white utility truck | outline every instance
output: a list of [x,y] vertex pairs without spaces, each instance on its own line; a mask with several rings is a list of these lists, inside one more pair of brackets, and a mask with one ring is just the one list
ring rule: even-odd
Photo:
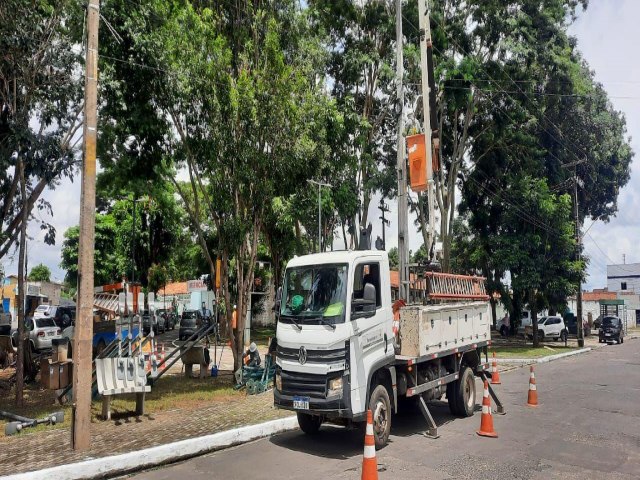
[[[488,368],[487,349],[491,342],[489,305],[482,278],[427,272],[409,274],[409,300],[393,303],[388,257],[385,251],[359,250],[321,253],[294,258],[287,265],[277,307],[278,313],[274,402],[276,407],[296,411],[301,430],[310,434],[317,432],[323,422],[349,423],[365,421],[368,408],[372,410],[376,445],[379,449],[388,441],[393,413],[414,398],[428,423],[427,434],[437,438],[437,427],[425,402],[446,396],[452,413],[458,416],[472,416],[475,406],[476,376],[486,379]],[[500,414],[504,410],[494,392],[490,390]]]

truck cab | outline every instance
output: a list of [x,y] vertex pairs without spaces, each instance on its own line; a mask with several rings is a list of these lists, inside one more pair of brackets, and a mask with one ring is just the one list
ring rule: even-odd
[[372,373],[394,361],[393,322],[388,257],[385,251],[339,251],[296,257],[289,262],[285,271],[279,308],[279,319],[277,327],[276,387],[274,391],[274,403],[278,407],[297,411],[301,427],[306,431],[318,430],[322,418],[344,418],[359,422],[366,418],[368,394]]

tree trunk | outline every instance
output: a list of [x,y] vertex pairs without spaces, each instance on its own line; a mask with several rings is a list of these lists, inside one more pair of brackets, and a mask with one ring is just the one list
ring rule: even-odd
[[530,295],[531,300],[530,303],[531,318],[532,324],[533,340],[533,344],[534,348],[539,347],[540,343],[538,336],[537,310],[535,295],[536,294],[532,293]]
[[18,284],[18,338],[16,368],[16,405],[21,408],[24,404],[24,364],[25,354],[24,350],[25,344],[25,313],[24,309],[25,303],[25,261],[26,239],[26,232],[28,217],[26,205],[26,182],[24,170],[24,163],[21,158],[19,161],[19,168],[21,195],[24,203],[22,213],[23,217],[20,227]]
[[497,325],[497,303],[495,299],[494,300],[493,295],[491,295],[490,302],[491,308],[492,320],[493,328],[496,329]]

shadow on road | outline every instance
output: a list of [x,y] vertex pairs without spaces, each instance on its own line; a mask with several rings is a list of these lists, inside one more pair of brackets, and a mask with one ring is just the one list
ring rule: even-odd
[[301,452],[316,456],[335,459],[347,459],[362,454],[363,444],[363,435],[360,429],[342,427],[330,425],[323,425],[320,430],[316,435],[308,435],[299,430],[271,437],[269,441],[275,445],[287,449]]
[[[415,435],[422,435],[425,431],[427,427],[427,423],[417,405],[411,407],[403,405],[403,409],[393,417],[391,436],[407,437]],[[447,402],[443,401],[428,402],[427,405],[432,415],[434,420],[439,428],[455,420],[455,416],[451,415]]]
[[[348,459],[362,454],[364,435],[364,430],[356,427],[344,427],[327,424],[322,426],[317,435],[307,435],[300,430],[271,437],[269,441],[276,446],[320,457],[336,459]],[[398,414],[393,416],[390,443],[392,443],[394,436],[402,437],[421,436],[426,429],[427,424],[418,407],[414,408],[405,408]],[[450,413],[447,402],[438,401],[427,404],[439,428],[457,419]]]

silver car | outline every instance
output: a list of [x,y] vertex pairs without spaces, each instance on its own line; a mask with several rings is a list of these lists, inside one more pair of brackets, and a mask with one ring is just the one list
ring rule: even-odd
[[52,340],[62,338],[61,330],[54,322],[53,318],[47,317],[41,317],[39,318],[27,318],[25,322],[25,329],[27,330],[32,350],[38,351],[52,348]]

